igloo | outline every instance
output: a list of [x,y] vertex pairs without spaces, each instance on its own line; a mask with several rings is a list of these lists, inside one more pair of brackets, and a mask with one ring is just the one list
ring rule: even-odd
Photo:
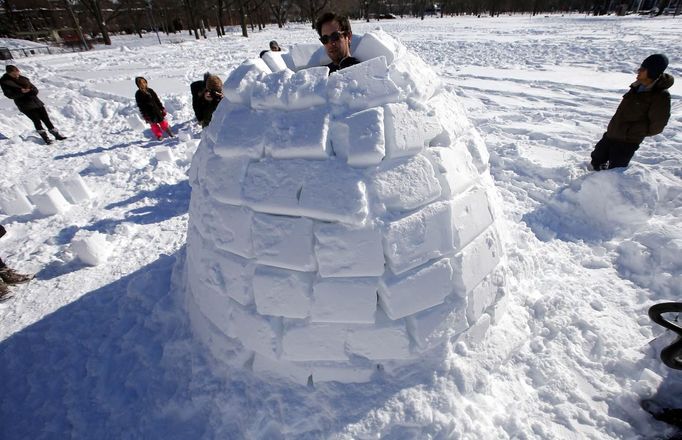
[[453,93],[442,86],[436,74],[420,59],[385,32],[373,31],[354,38],[353,53],[362,63],[329,75],[326,55],[319,45],[296,45],[287,53],[268,53],[261,59],[244,61],[225,81],[224,97],[199,145],[190,170],[191,197],[186,252],[182,264],[184,293],[192,330],[219,363],[242,366],[265,378],[285,378],[301,384],[329,381],[361,382],[438,353],[443,341],[479,342],[501,313],[505,298],[502,246],[493,203],[496,193],[488,170],[488,151]]

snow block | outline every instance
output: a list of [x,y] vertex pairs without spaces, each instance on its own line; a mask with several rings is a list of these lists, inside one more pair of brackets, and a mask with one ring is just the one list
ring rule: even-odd
[[160,147],[156,149],[155,153],[155,157],[158,162],[171,162],[175,160],[172,151],[167,147]]
[[31,195],[29,197],[31,201],[36,207],[41,214],[46,216],[53,215],[69,210],[71,206],[59,190],[55,187],[50,188]]
[[456,269],[453,279],[455,281],[456,291],[459,296],[464,296],[481,282],[494,268],[500,260],[502,251],[500,241],[494,225],[493,225],[480,235],[455,256],[453,265]]
[[225,158],[215,155],[210,155],[207,159],[205,166],[201,167],[198,172],[198,182],[207,191],[211,198],[223,203],[234,205],[238,205],[242,204],[241,189],[242,183],[245,177],[247,168],[250,162],[249,157],[229,158]]
[[[195,277],[192,281],[206,289],[212,289],[226,296],[243,305],[247,305],[253,303],[253,292],[252,285],[256,265],[254,261],[216,248],[212,248],[201,236],[192,235],[193,238],[203,244],[203,247],[191,246],[188,250],[188,258],[194,266]],[[194,229],[189,229],[188,236],[193,233]]]
[[450,202],[436,202],[415,213],[389,223],[386,228],[384,244],[384,248],[389,267],[394,274],[399,274],[416,267],[432,259],[441,257],[454,251],[453,237],[452,208]]
[[467,343],[474,346],[479,345],[484,341],[491,324],[491,317],[487,314],[483,314],[479,320],[474,324],[470,328],[464,335]]
[[357,383],[368,382],[375,370],[373,368],[357,366],[347,363],[335,363],[332,365],[320,365],[316,363],[311,366],[313,374],[313,383],[329,382],[350,383]]
[[482,138],[476,129],[471,128],[464,137],[463,140],[474,161],[474,163],[480,173],[487,169],[490,157],[489,153]]
[[301,215],[298,207],[299,199],[306,173],[310,172],[310,168],[305,166],[310,162],[298,160],[279,160],[266,159],[250,163],[247,169],[242,188],[242,200],[256,211],[275,214],[295,216]]
[[289,110],[303,110],[322,105],[327,104],[327,86],[329,71],[328,67],[313,67],[296,72],[289,80],[285,86],[284,94]]
[[287,108],[286,96],[284,92],[285,86],[293,75],[291,70],[287,69],[265,75],[260,80],[255,82],[251,90],[251,107],[256,110],[283,109]]
[[405,103],[394,103],[385,105],[384,119],[385,123],[386,143],[386,156],[390,158],[394,158],[413,155],[421,152],[428,143],[442,131],[442,128],[437,120],[423,111],[412,109]]
[[202,236],[213,241],[213,244],[218,248],[241,256],[247,258],[252,258],[255,256],[251,230],[251,226],[254,215],[253,211],[247,208],[219,203],[211,203],[211,209],[201,210],[201,215],[193,216],[192,222],[197,228]]
[[401,99],[414,99],[422,102],[426,102],[438,92],[442,87],[442,82],[436,73],[418,56],[409,52],[396,59],[389,67],[389,77],[396,85],[400,89],[401,95]]
[[319,220],[328,221],[335,221],[355,225],[360,225],[364,223],[368,214],[367,189],[362,174],[338,160],[323,161],[305,180],[300,193],[300,214]]
[[0,207],[5,215],[23,215],[31,213],[33,210],[33,206],[28,199],[25,194],[16,184],[6,189],[2,189],[0,192]]
[[467,317],[470,322],[474,323],[481,317],[486,309],[493,304],[497,296],[498,288],[492,281],[492,277],[490,275],[485,278],[473,289],[467,294]]
[[111,245],[107,240],[105,235],[98,232],[92,233],[80,230],[74,237],[70,245],[71,249],[82,262],[91,266],[96,266],[102,263],[106,262],[112,250]]
[[126,116],[126,121],[131,130],[137,131],[141,131],[145,129],[146,128],[146,124],[145,123],[137,114],[134,114],[127,117]]
[[280,350],[281,330],[281,318],[266,317],[253,313],[247,309],[239,306],[234,306],[229,317],[228,334],[230,337],[238,339],[245,347],[267,357],[273,358],[277,358]]
[[55,185],[70,203],[76,204],[90,199],[94,196],[78,172],[73,174],[56,180]]
[[507,312],[509,305],[509,294],[502,288],[498,288],[498,293],[496,298],[493,303],[486,311],[491,317],[492,324],[498,324],[502,318]]
[[102,153],[91,157],[90,164],[93,168],[101,170],[106,170],[110,168],[112,164],[110,155],[107,153]]
[[400,91],[388,76],[388,70],[385,57],[378,57],[344,69],[336,72],[329,77],[328,84],[328,95],[330,103],[338,107],[337,114],[347,110],[356,111],[398,101]]
[[376,30],[364,34],[355,48],[352,53],[355,58],[365,61],[374,58],[382,56],[386,59],[387,65],[391,65],[396,57],[404,55],[406,52],[405,47],[401,45],[392,37],[385,32],[380,30]]
[[288,69],[286,62],[284,60],[282,52],[275,52],[269,51],[264,53],[262,57],[261,57],[264,62],[272,72],[279,72]]
[[377,170],[373,172],[370,178],[374,192],[379,200],[388,210],[403,211],[415,209],[439,198],[441,194],[441,188],[432,164],[425,156],[420,154],[416,156],[401,160],[388,162],[379,166]]
[[434,96],[429,101],[430,107],[434,108],[435,112],[435,117],[439,122],[449,137],[451,141],[457,140],[467,132],[476,130],[472,127],[462,103],[456,99],[454,93],[441,93]]
[[347,333],[347,326],[339,324],[323,324],[317,323],[304,326],[289,328],[284,331],[282,341],[282,351],[281,358],[286,360],[299,361],[316,361],[320,360],[337,361],[344,361],[348,360],[345,350],[345,344]]
[[384,108],[378,107],[362,111],[345,118],[335,121],[332,125],[330,136],[335,154],[340,157],[345,158],[348,164],[355,167],[367,167],[379,164],[385,155],[384,116]]
[[[288,269],[306,272],[317,270],[317,265],[313,251],[313,221],[307,218],[279,216],[264,214],[256,214],[253,218],[251,233],[255,257],[258,263]],[[248,221],[240,223],[246,227],[252,222]]]
[[379,228],[371,225],[360,228],[354,228],[343,224],[317,223],[314,230],[315,238],[315,253],[319,268],[319,274],[323,277],[362,277],[381,276],[384,272],[385,259],[384,257],[381,232]]
[[388,360],[386,359],[399,360],[408,359],[413,357],[410,351],[410,339],[404,321],[391,321],[384,315],[380,313],[377,322],[377,326],[368,327],[356,327],[348,332],[347,346],[349,354],[365,357],[372,360]]
[[266,152],[272,157],[282,159],[327,159],[329,155],[329,150],[327,139],[330,124],[329,119],[329,114],[313,108],[313,109],[282,113],[272,119],[272,125],[265,135]]
[[379,298],[381,307],[389,318],[395,320],[442,303],[447,296],[452,292],[454,287],[452,282],[453,270],[449,259],[445,258],[398,276],[390,274],[383,277],[380,282],[379,289]]
[[466,315],[467,306],[466,302],[460,299],[455,299],[412,315],[405,318],[409,334],[418,346],[420,350],[426,350],[434,347],[456,335],[461,333],[469,328],[468,321]]
[[437,175],[443,191],[443,197],[451,198],[465,191],[474,184],[479,175],[478,171],[474,165],[470,154],[466,148],[432,147],[427,150],[428,155],[437,171]]
[[253,289],[256,306],[259,314],[285,317],[290,318],[305,318],[310,314],[313,273],[293,271],[260,265],[256,268],[253,283]]
[[[245,156],[250,158],[257,159],[263,156],[265,141],[264,132],[266,127],[270,127],[270,113],[253,111],[248,107],[232,105],[228,107],[224,116],[225,123],[221,125],[219,131],[217,131],[215,142],[213,149],[216,154],[223,157]],[[254,127],[263,127],[263,129],[254,129]]]
[[224,83],[223,93],[225,98],[232,103],[241,104],[246,106],[250,105],[251,92],[255,83],[261,80],[266,74],[271,73],[270,69],[262,59],[251,59],[243,62],[242,64],[232,71]]
[[284,378],[294,383],[305,386],[308,382],[308,378],[312,375],[312,368],[304,365],[270,358],[266,356],[256,353],[252,365],[252,371],[260,377],[268,378],[272,380],[279,381]]
[[282,57],[285,62],[290,69],[295,71],[299,71],[307,68],[320,66],[322,58],[324,54],[324,48],[318,43],[311,43],[307,44],[297,44],[290,47],[289,51],[284,53]]
[[378,282],[378,278],[330,278],[320,280],[313,285],[313,301],[311,313],[311,322],[360,323],[374,323],[374,316],[376,309]]
[[459,196],[453,200],[451,205],[453,216],[454,233],[453,234],[453,243],[456,249],[461,249],[484,231],[493,221],[492,215],[489,208],[489,202],[485,190],[480,187],[474,187],[469,191]]

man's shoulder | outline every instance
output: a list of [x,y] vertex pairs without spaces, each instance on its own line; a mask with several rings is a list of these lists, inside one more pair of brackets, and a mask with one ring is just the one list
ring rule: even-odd
[[356,58],[351,56],[342,59],[339,66],[341,68],[349,67],[353,65],[359,64],[360,62],[361,61]]

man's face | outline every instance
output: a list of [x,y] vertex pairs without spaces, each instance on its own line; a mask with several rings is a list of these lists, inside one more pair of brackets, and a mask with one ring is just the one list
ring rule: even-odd
[[646,85],[647,84],[653,81],[648,77],[648,72],[646,68],[644,68],[640,67],[637,72],[637,78],[636,76],[637,81]]
[[8,72],[8,75],[13,78],[16,79],[20,76],[20,72],[17,68],[17,70],[15,70]]
[[[337,64],[344,58],[350,56],[350,45],[352,36],[352,32],[342,32],[339,25],[336,21],[333,20],[325,23],[321,26],[321,38],[327,38],[330,40],[324,46],[327,54],[334,63]],[[340,38],[335,40],[335,36]]]

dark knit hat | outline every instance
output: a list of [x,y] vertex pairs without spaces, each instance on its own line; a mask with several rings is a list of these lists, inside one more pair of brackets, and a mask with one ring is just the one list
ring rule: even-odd
[[8,73],[13,72],[18,70],[18,68],[16,66],[12,65],[6,65],[6,73]]
[[223,84],[221,79],[217,76],[213,75],[209,75],[207,79],[206,80],[206,89],[212,91],[222,91],[223,87]]
[[663,54],[656,54],[648,56],[642,63],[640,67],[647,70],[647,75],[650,79],[655,80],[664,72],[668,65],[668,58]]
[[281,51],[281,49],[277,41],[273,40],[269,42],[269,47],[271,51]]

